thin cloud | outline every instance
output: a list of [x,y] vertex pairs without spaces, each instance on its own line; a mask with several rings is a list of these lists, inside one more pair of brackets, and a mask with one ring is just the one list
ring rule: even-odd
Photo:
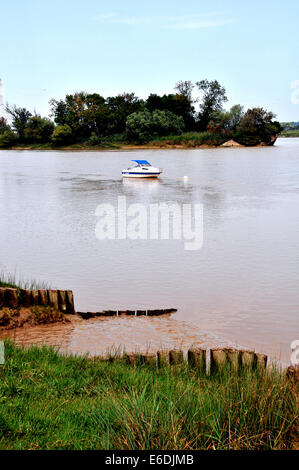
[[213,27],[221,26],[227,24],[233,23],[234,22],[233,18],[228,20],[210,21],[199,21],[195,22],[179,23],[171,25],[168,26],[167,29],[197,29]]
[[[176,30],[191,29],[195,29],[215,27],[231,23],[235,20],[231,19],[227,19],[221,18],[222,12],[214,12],[198,14],[174,16],[157,16],[149,17],[123,16],[119,15],[113,12],[114,13],[105,13],[97,16],[96,19],[104,23],[113,24],[140,25],[155,25],[163,28]],[[220,17],[215,19],[212,17],[216,17]]]

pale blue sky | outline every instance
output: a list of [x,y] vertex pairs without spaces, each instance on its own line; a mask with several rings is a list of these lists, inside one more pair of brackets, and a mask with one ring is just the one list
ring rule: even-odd
[[46,115],[49,110],[48,102],[51,97],[62,98],[67,93],[83,90],[109,96],[126,91],[135,91],[138,96],[145,97],[150,93],[171,93],[177,80],[217,79],[226,87],[230,105],[240,103],[247,108],[260,105],[277,113],[280,120],[299,120],[299,104],[292,103],[292,82],[299,80],[298,37],[299,0],[253,0],[249,1],[225,0],[166,0],[162,1],[118,0],[0,0],[0,11],[2,46],[0,52],[0,77],[3,81],[5,101],[22,106]]

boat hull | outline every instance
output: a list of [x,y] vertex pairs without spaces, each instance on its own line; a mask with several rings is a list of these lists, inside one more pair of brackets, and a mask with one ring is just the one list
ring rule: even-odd
[[125,178],[159,178],[157,177],[161,174],[160,173],[154,174],[145,174],[137,173],[139,174],[133,173],[129,174],[131,173],[124,174],[123,172],[122,177]]

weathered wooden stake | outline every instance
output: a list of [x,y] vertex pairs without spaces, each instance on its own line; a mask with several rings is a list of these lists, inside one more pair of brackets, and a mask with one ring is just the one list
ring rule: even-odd
[[21,296],[21,305],[26,308],[29,308],[32,304],[32,294],[31,290],[23,289],[22,288],[20,292]]
[[126,315],[135,316],[135,309],[134,311],[132,310],[126,310]]
[[184,358],[183,351],[181,350],[173,350],[169,351],[169,359],[170,365],[176,365],[181,364],[184,362]]
[[9,307],[14,308],[18,307],[19,304],[18,293],[17,289],[13,288],[6,288],[6,303]]
[[140,355],[135,353],[126,353],[125,355],[125,359],[126,363],[131,365],[135,365],[139,364],[140,360]]
[[241,356],[241,365],[242,369],[244,369],[251,370],[255,368],[256,364],[256,357],[254,352],[252,351],[242,351],[240,352]]
[[156,366],[157,364],[157,357],[155,353],[148,353],[144,354],[141,354],[140,357],[141,364],[151,365],[152,366]]
[[237,372],[239,370],[240,362],[240,351],[236,349],[230,348],[228,348],[224,350],[226,354],[228,361],[232,369]]
[[67,313],[67,307],[66,296],[66,292],[63,290],[58,290],[58,302],[59,310],[64,313]]
[[72,290],[65,290],[66,296],[67,311],[66,312],[70,314],[75,314],[75,312],[74,299]]
[[49,305],[53,307],[53,308],[57,310],[59,309],[58,300],[58,291],[56,290],[48,290]]
[[206,350],[204,349],[197,348],[193,348],[189,350],[188,351],[188,362],[190,366],[200,370],[200,371],[205,372],[206,370]]
[[137,310],[136,313],[137,316],[146,315],[146,310]]
[[222,349],[211,349],[211,372],[220,371],[224,369],[226,364],[227,364],[227,357],[225,351]]
[[147,316],[153,316],[155,311],[153,310],[147,310]]
[[158,367],[162,367],[169,366],[169,351],[159,350],[161,351],[157,351],[157,357]]
[[38,291],[39,297],[39,304],[43,306],[47,306],[48,304],[48,297],[47,290],[42,289],[44,290],[40,290]]
[[31,291],[32,301],[32,305],[38,305],[39,303],[39,291],[37,290],[33,290]]
[[0,287],[0,308],[4,307],[5,306],[6,298],[6,288]]
[[267,365],[268,358],[267,355],[259,353],[255,353],[255,361],[257,368],[266,369]]

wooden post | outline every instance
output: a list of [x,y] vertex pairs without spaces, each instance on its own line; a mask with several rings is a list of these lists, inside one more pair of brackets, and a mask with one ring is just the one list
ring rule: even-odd
[[66,301],[67,309],[66,313],[73,314],[75,314],[74,298],[72,290],[67,290],[65,291],[66,295]]
[[170,365],[176,365],[181,364],[184,362],[184,358],[183,351],[181,350],[173,350],[169,351],[169,359]]
[[92,313],[90,312],[77,312],[77,314],[81,316],[82,319],[87,320],[91,318],[92,317]]
[[206,370],[206,350],[204,349],[197,348],[193,348],[189,350],[188,351],[188,362],[190,366],[195,368],[201,371],[201,372],[205,372]]
[[251,370],[255,368],[256,362],[256,357],[254,352],[252,351],[242,351],[240,352],[241,356],[241,365],[242,369]]
[[137,316],[146,315],[146,310],[137,310],[136,313]]
[[126,353],[125,355],[125,359],[126,363],[131,365],[135,365],[139,364],[140,360],[140,355],[135,353]]
[[9,308],[17,308],[19,304],[18,294],[18,290],[14,288],[6,288],[6,302]]
[[0,308],[4,307],[5,306],[6,298],[6,288],[2,287],[0,287]]
[[238,372],[240,364],[240,351],[236,349],[231,348],[227,348],[223,351],[225,351],[228,361],[232,369],[236,372]]
[[152,366],[156,366],[157,364],[157,358],[155,353],[147,353],[145,354],[141,354],[140,356],[141,364],[144,364]]
[[159,350],[157,353],[157,357],[158,367],[162,367],[169,366],[169,351]]
[[222,371],[227,363],[227,357],[225,351],[222,349],[211,349],[211,371],[214,372],[218,371]]
[[49,305],[48,304],[48,297],[47,290],[40,290],[38,291],[39,295],[39,304],[45,306]]
[[33,290],[31,291],[32,301],[32,305],[38,305],[39,303],[39,291],[37,290]]
[[257,368],[264,369],[266,369],[267,366],[268,356],[264,354],[256,353],[255,354],[255,361]]
[[147,316],[153,316],[155,311],[156,310],[147,310]]
[[21,289],[20,294],[21,292],[21,305],[26,308],[29,308],[32,304],[32,291],[30,290],[25,289]]
[[48,290],[49,305],[54,308],[54,309],[59,310],[58,301],[58,291],[56,290]]
[[58,290],[58,300],[59,310],[64,313],[67,313],[67,308],[66,295],[66,291],[62,290]]

